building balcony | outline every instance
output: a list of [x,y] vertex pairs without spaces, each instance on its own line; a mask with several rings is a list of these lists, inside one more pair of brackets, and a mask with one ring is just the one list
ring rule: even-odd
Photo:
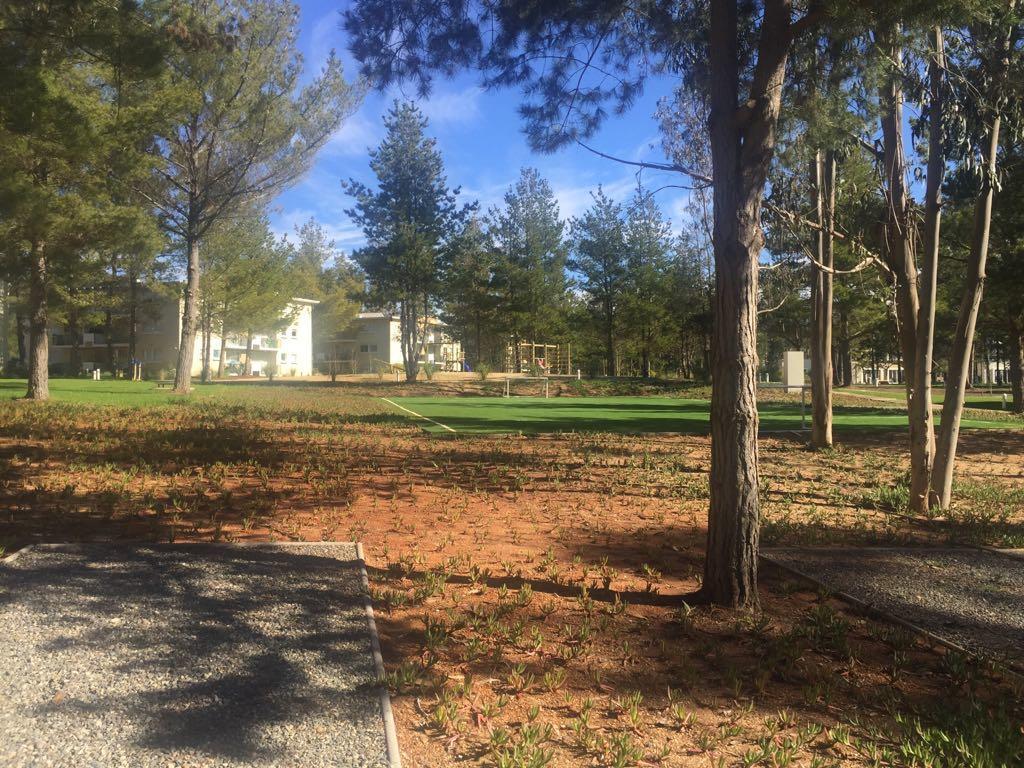
[[[106,334],[100,333],[86,332],[78,335],[77,344],[80,348],[105,347],[109,344]],[[52,345],[56,347],[74,347],[76,342],[74,334],[64,333],[52,333]],[[111,338],[110,343],[111,346],[126,346],[128,343],[128,338],[116,335]]]

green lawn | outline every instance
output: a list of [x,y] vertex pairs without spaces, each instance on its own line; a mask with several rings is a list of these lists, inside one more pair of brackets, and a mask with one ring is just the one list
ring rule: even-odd
[[[1009,390],[1005,388],[995,388],[991,394],[986,390],[974,390],[968,391],[965,401],[965,407],[992,410],[1001,410],[1003,392],[1009,397]],[[904,401],[906,396],[905,389],[901,386],[890,386],[870,387],[864,387],[849,389],[835,389],[836,394],[847,394],[881,398],[898,402]],[[944,388],[940,385],[935,385],[932,391],[932,399],[933,403],[941,404],[944,400]]]
[[[107,379],[96,381],[89,379],[67,379],[53,378],[49,383],[51,399],[60,402],[69,402],[96,405],[111,405],[124,407],[165,405],[183,399],[171,393],[170,388],[158,388],[155,382],[134,382],[126,380]],[[26,390],[26,380],[5,379],[0,381],[0,399],[23,398]],[[195,385],[193,397],[205,398],[219,393],[234,385]]]
[[[485,397],[393,397],[389,401],[417,414],[424,429],[438,434],[451,432],[475,434],[582,432],[650,433],[671,432],[702,434],[708,432],[709,402],[702,400],[651,397],[555,397],[550,399],[530,397],[515,398]],[[834,407],[834,428],[838,431],[881,430],[901,430],[906,428],[906,416],[896,408]],[[763,403],[760,408],[760,427],[762,432],[801,429],[801,413],[799,404]],[[1020,426],[1014,422],[972,419],[962,421],[964,428],[1008,429]]]

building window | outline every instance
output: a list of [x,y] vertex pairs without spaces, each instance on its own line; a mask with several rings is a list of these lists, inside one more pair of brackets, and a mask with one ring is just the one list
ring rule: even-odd
[[282,352],[281,354],[280,352],[280,362],[284,363],[287,359],[286,353]]
[[219,360],[220,356],[220,349],[213,349],[212,352],[212,359],[215,360]]
[[297,328],[292,327],[294,328],[291,328],[291,337],[293,338],[297,338]]
[[297,354],[291,354],[290,357],[290,363],[292,364],[296,364],[297,362]]
[[361,353],[365,353],[369,352],[369,345],[363,344],[361,345],[360,346],[360,351]]

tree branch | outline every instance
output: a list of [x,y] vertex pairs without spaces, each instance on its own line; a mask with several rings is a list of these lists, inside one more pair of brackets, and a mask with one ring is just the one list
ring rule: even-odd
[[707,186],[712,186],[712,178],[706,175],[679,165],[668,163],[655,163],[644,161],[633,161],[620,158],[603,152],[589,146],[576,138],[577,144],[587,150],[603,158],[624,164],[649,169],[681,173],[689,176]]

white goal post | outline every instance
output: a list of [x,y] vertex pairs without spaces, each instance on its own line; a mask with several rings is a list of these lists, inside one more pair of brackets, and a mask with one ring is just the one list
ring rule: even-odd
[[539,381],[543,381],[544,397],[549,398],[549,378],[547,377],[523,376],[525,377],[508,377],[504,379],[504,397],[508,398],[511,397],[511,386],[512,382]]

